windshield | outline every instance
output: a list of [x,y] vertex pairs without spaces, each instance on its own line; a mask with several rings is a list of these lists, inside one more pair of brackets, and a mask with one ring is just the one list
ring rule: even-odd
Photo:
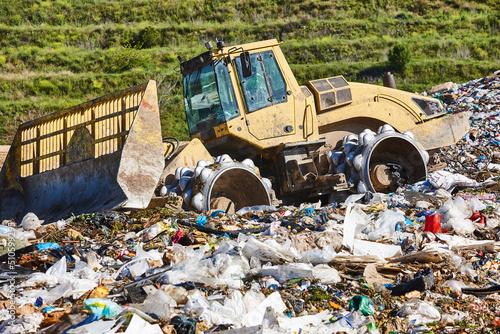
[[219,61],[214,63],[208,64],[184,76],[183,80],[184,94],[184,99],[189,133],[193,134],[208,130],[238,116],[239,113],[226,62],[224,61]]

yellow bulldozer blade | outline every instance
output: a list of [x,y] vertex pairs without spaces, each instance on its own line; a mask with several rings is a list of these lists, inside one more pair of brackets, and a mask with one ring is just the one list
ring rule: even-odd
[[119,208],[147,208],[164,166],[163,150],[156,85],[154,81],[149,82],[101,97],[64,110],[53,113],[20,125],[0,173],[0,219],[14,219],[18,221],[28,212],[33,212],[41,219],[48,221],[79,214]]

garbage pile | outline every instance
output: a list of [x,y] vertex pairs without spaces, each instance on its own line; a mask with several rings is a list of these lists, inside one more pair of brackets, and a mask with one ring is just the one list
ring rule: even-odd
[[432,173],[428,180],[398,190],[391,194],[353,194],[342,203],[304,203],[299,206],[245,208],[233,214],[219,210],[201,214],[183,211],[175,197],[165,207],[134,212],[102,212],[72,217],[54,222],[42,222],[31,212],[20,222],[4,221],[0,228],[0,333],[227,333],[463,333],[500,331],[500,205],[498,201],[500,160],[500,77],[499,73],[460,85],[452,85],[436,93],[450,112],[467,111],[471,121],[471,132],[457,144],[440,150],[437,154],[447,168]]

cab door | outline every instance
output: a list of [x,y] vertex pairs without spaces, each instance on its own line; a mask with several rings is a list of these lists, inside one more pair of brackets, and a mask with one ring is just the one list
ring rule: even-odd
[[241,57],[236,57],[235,62],[240,83],[240,87],[244,98],[246,109],[246,122],[249,133],[259,140],[268,139],[295,134],[295,109],[294,98],[291,94],[275,56],[272,50],[250,53],[250,61],[252,69],[251,75],[246,77],[243,76],[242,62]]

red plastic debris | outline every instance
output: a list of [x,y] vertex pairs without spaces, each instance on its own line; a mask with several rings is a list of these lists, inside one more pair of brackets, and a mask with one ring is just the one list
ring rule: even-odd
[[478,211],[475,211],[473,215],[470,218],[470,220],[476,223],[484,224],[486,227],[486,222],[487,220],[485,216],[480,214]]
[[433,215],[428,215],[426,218],[424,227],[424,231],[435,233],[441,232],[441,215],[439,214],[435,214]]

